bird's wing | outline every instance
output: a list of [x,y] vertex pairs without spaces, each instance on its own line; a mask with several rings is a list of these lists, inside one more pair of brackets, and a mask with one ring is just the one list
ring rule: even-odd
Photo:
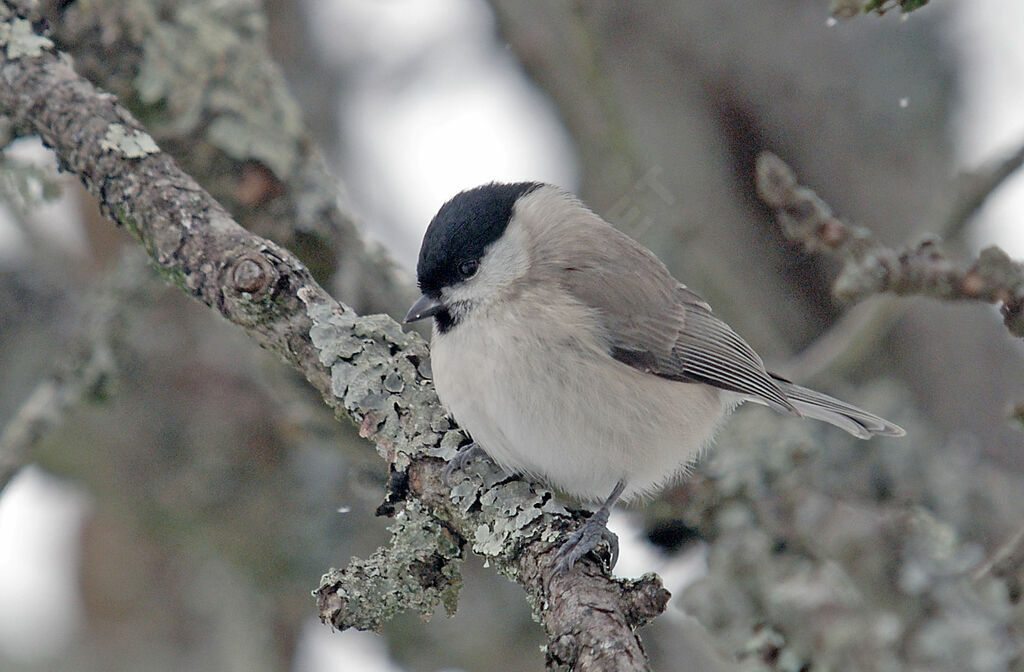
[[677,381],[703,383],[742,394],[784,412],[799,413],[767,371],[760,356],[724,322],[716,317],[702,298],[675,280],[653,254],[625,235],[616,232],[602,238],[600,249],[589,250],[584,263],[564,263],[561,269],[561,282],[571,295],[595,312],[604,327],[610,356],[639,370]]
[[[761,359],[751,347],[723,321],[715,316],[708,305],[690,290],[680,284],[679,290],[684,326],[673,346],[668,365],[678,367],[682,379],[688,378],[747,395],[781,411],[800,414],[767,370]],[[697,302],[686,301],[689,296],[696,297]]]

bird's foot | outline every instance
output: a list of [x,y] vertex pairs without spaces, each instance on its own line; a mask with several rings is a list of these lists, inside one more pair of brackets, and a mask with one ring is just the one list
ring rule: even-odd
[[556,555],[555,573],[562,573],[571,569],[577,561],[592,551],[603,541],[608,543],[610,554],[610,561],[609,568],[613,568],[618,558],[619,548],[617,536],[608,529],[609,509],[606,505],[599,509],[579,528],[568,539],[559,549]]
[[473,460],[486,454],[485,451],[474,442],[460,448],[456,455],[448,462],[443,473],[443,478],[445,485],[451,486],[452,478],[455,472],[462,470]]

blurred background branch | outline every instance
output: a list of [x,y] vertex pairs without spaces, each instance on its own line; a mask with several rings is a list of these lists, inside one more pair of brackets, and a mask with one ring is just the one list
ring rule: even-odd
[[121,259],[85,299],[81,311],[80,331],[69,339],[68,352],[52,373],[38,384],[15,414],[6,422],[0,437],[0,493],[17,472],[29,459],[37,442],[41,441],[51,429],[63,422],[65,414],[91,398],[101,400],[107,397],[119,374],[118,353],[122,352],[125,313],[136,309],[136,303],[153,288],[148,280],[149,270],[138,250],[126,250]]
[[875,13],[880,16],[891,10],[898,8],[902,14],[908,13],[927,5],[930,0],[833,0],[831,4],[831,12],[834,17],[846,19],[852,18],[862,14]]
[[[840,300],[856,300],[882,293],[926,296],[950,301],[971,300],[1000,304],[1006,326],[1014,336],[1024,336],[1024,266],[1010,259],[1004,251],[994,245],[984,249],[970,267],[958,267],[946,257],[935,240],[927,240],[898,252],[880,245],[869,230],[846,223],[834,216],[830,208],[811,190],[798,184],[792,169],[774,154],[766,153],[757,158],[758,193],[773,210],[787,235],[810,251],[830,253],[843,261],[843,268],[832,289]],[[998,172],[1005,173],[1004,163]]]

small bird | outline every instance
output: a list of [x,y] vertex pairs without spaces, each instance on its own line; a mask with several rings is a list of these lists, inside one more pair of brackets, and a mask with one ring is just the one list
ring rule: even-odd
[[431,361],[436,390],[445,408],[474,440],[449,464],[449,475],[483,451],[503,469],[542,480],[581,501],[602,503],[599,509],[558,549],[555,571],[565,571],[606,539],[614,566],[618,541],[606,526],[612,505],[654,492],[682,474],[708,444],[723,419],[742,402],[756,402],[783,413],[826,421],[859,438],[903,435],[905,430],[871,413],[768,372],[760,357],[697,294],[676,280],[653,253],[610,225],[568,192],[546,183],[491,183],[459,193],[442,206],[426,230],[418,258],[417,281],[422,294],[405,316],[406,323],[432,317]]

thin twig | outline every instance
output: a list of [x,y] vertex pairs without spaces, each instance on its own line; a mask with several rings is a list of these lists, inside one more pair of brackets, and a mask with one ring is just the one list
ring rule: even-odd
[[1009,577],[1018,573],[1024,566],[1024,525],[1022,525],[985,563],[978,567],[972,577],[976,581],[980,580],[989,575],[1001,578]]
[[757,162],[758,191],[764,201],[773,208],[787,236],[803,245],[809,251],[827,253],[843,261],[843,269],[832,290],[842,300],[859,300],[878,293],[927,296],[945,300],[969,300],[1000,304],[1006,326],[1015,336],[1024,336],[1024,265],[1014,261],[996,246],[985,248],[969,266],[959,265],[948,259],[935,240],[929,239],[899,251],[882,246],[868,229],[846,223],[833,215],[832,211],[812,190],[799,184],[792,169],[774,154],[762,153]]
[[[810,379],[826,369],[842,365],[842,361],[859,361],[859,354],[870,348],[870,344],[885,333],[902,311],[894,297],[878,297],[872,301],[855,305],[812,344],[789,362],[786,372],[800,379]],[[937,232],[945,241],[959,238],[973,215],[996,189],[1024,163],[1024,144],[1018,150],[1008,157],[986,168],[961,177],[962,188],[951,214]]]

